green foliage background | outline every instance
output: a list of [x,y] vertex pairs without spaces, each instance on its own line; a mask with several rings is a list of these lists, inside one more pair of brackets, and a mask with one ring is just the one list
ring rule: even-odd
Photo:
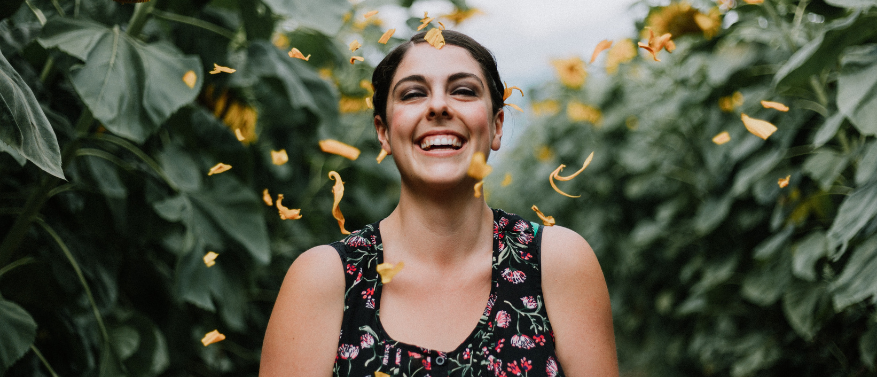
[[[0,373],[11,376],[72,375],[257,375],[262,336],[282,277],[298,252],[341,237],[330,211],[332,199],[327,171],[337,170],[348,184],[342,206],[350,230],[390,213],[398,194],[398,178],[390,162],[373,163],[378,151],[368,111],[340,111],[338,102],[359,103],[370,93],[360,85],[380,57],[399,40],[377,45],[383,27],[362,21],[362,13],[386,2],[368,0],[355,6],[344,0],[323,0],[319,8],[305,0],[155,0],[135,6],[100,0],[15,0],[0,6],[0,191]],[[675,36],[678,49],[657,62],[640,57],[622,65],[615,75],[592,74],[584,88],[574,90],[552,81],[528,91],[527,98],[557,100],[560,113],[536,116],[518,148],[499,161],[487,183],[490,205],[526,214],[532,204],[586,237],[597,252],[610,286],[621,367],[625,375],[753,375],[874,376],[877,354],[877,54],[877,0],[766,1],[761,5],[738,4],[727,13],[738,20],[709,40],[698,34]],[[572,199],[551,193],[546,177],[561,163],[573,167],[595,150],[594,162],[580,177],[558,185],[582,198]],[[226,123],[241,124],[243,117],[217,110],[220,100],[258,111],[254,140],[239,142]],[[361,147],[363,156],[354,161],[320,152],[316,142],[327,137]],[[265,188],[305,215],[301,220],[283,221],[259,199]],[[570,120],[564,109],[571,100],[602,109],[600,126]],[[766,141],[747,133],[740,120],[740,112],[775,123],[779,130]],[[349,65],[347,43],[355,37],[364,43],[365,64]],[[717,100],[738,91],[746,100],[731,113],[720,111]],[[312,60],[289,59],[278,32]],[[787,114],[761,108],[759,100],[780,100],[792,108]],[[228,338],[206,348],[198,340],[215,328]],[[269,151],[284,148],[290,163],[273,166]],[[207,177],[207,170],[220,161],[234,166],[229,172]],[[206,268],[201,258],[209,249],[220,254],[214,267]],[[209,75],[214,63],[238,69],[234,74]],[[717,146],[710,139],[727,129],[731,142]],[[181,78],[191,69],[198,77],[192,89]],[[777,178],[792,175],[790,186],[779,189]],[[499,183],[506,171],[515,178],[509,187]],[[715,4],[694,3],[705,10]]]

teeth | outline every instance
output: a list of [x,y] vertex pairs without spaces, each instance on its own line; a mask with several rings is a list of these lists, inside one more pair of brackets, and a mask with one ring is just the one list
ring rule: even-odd
[[421,148],[426,149],[430,148],[434,146],[443,146],[462,147],[462,141],[456,137],[452,136],[436,136],[434,137],[428,137],[423,139],[421,143]]

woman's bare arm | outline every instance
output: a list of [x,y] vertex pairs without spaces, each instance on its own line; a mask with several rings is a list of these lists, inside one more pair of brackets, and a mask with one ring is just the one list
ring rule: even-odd
[[542,239],[542,284],[546,308],[556,339],[556,350],[559,361],[566,375],[575,377],[580,376],[619,376],[610,302],[607,288],[603,274],[593,250],[583,238],[572,230],[557,226],[545,227]]
[[343,314],[345,279],[339,256],[332,246],[323,245],[313,248],[300,255],[291,266],[283,282],[268,324],[263,344],[260,368],[260,376],[266,377],[281,376],[303,376],[326,377],[331,376],[335,359]]

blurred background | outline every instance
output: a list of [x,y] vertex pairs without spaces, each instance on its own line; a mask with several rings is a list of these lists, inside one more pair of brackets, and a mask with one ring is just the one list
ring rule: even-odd
[[[328,171],[337,171],[346,183],[341,208],[351,231],[388,215],[398,199],[399,180],[391,158],[377,165],[378,147],[367,102],[372,69],[390,49],[414,34],[425,11],[450,29],[466,32],[495,52],[504,81],[524,89],[505,100],[525,111],[508,108],[505,146],[487,161],[495,168],[484,184],[488,204],[537,220],[532,205],[586,237],[597,254],[609,285],[622,376],[876,376],[877,367],[877,0],[564,1],[262,0],[154,0],[137,4],[106,0],[4,0],[0,5],[0,333],[0,376],[256,376],[266,323],[287,267],[302,251],[343,237],[331,212],[333,198]],[[547,178],[561,164],[576,171],[592,151],[595,159],[579,177],[557,185],[573,199],[554,192]],[[334,139],[361,149],[355,160],[320,151],[319,140]],[[654,57],[636,43],[649,44],[649,29],[658,37],[670,32],[674,44]],[[301,209],[302,219],[282,221],[274,205],[279,193],[287,207]],[[205,347],[201,338],[216,329],[226,338]],[[613,44],[591,61],[593,49],[605,38]],[[207,175],[218,162],[233,167],[224,173]],[[762,101],[782,102],[786,112],[762,105]],[[377,41],[391,28],[397,30],[386,45]],[[216,64],[237,70],[213,74]],[[292,47],[309,60],[289,57]],[[355,52],[348,47],[355,40],[363,45]],[[286,161],[271,156],[284,149]]]

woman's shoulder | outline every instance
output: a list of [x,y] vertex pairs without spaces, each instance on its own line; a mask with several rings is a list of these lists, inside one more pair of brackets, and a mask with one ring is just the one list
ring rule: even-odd
[[579,270],[583,268],[592,269],[595,267],[599,270],[599,264],[591,247],[585,239],[578,233],[570,229],[560,226],[555,225],[543,227],[541,249],[543,268],[569,270]]

